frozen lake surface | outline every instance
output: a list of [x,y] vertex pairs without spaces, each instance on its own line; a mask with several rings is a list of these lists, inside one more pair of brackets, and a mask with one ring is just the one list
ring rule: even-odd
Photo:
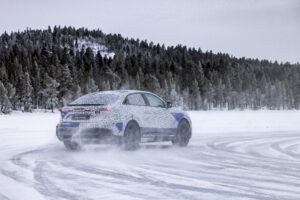
[[300,199],[300,111],[210,111],[208,112],[190,112],[193,125],[193,134],[190,144],[187,148],[174,148],[169,142],[144,144],[136,151],[128,152],[112,146],[88,146],[79,152],[72,152],[65,150],[64,146],[55,138],[55,126],[59,119],[59,114],[45,113],[16,113],[6,116],[0,115],[0,200],[43,199],[63,200],[124,199],[215,199],[258,199],[267,200],[271,199],[290,200]]

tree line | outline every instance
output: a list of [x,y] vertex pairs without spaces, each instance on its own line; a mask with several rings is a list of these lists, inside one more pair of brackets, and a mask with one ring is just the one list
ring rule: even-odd
[[181,106],[186,109],[198,110],[223,109],[299,109],[300,103],[300,63],[295,64],[272,62],[265,60],[238,58],[222,53],[204,52],[200,49],[190,48],[180,45],[167,47],[144,40],[125,38],[118,34],[105,34],[100,30],[90,30],[83,28],[63,27],[56,26],[43,30],[34,30],[28,29],[22,32],[3,33],[0,37],[0,112],[7,113],[14,109],[29,112],[36,108],[51,109],[64,106],[81,95],[101,90],[132,89],[145,90],[154,92],[166,99],[171,101],[177,106]]

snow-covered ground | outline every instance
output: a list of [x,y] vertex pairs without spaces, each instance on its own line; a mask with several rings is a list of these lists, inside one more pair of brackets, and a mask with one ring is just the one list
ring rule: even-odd
[[122,151],[116,147],[106,146],[90,146],[79,152],[66,151],[62,144],[55,138],[55,126],[59,118],[59,113],[35,113],[31,114],[17,113],[8,116],[0,115],[0,200],[33,200],[46,199],[61,200],[65,199],[80,200],[105,199],[241,199],[278,199],[282,200],[289,199],[293,200],[300,199],[300,111],[210,111],[208,112],[190,112],[193,124],[193,136],[189,146],[185,148],[174,148],[168,143],[142,145],[139,150],[132,152]]

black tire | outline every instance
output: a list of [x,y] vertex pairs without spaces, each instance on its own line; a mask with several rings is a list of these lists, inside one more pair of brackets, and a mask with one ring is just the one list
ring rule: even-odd
[[191,128],[189,122],[187,120],[183,119],[184,120],[181,120],[177,128],[177,132],[174,140],[172,140],[172,144],[175,145],[182,147],[183,147],[187,146],[191,137]]
[[81,149],[81,145],[79,143],[75,142],[67,141],[65,141],[63,142],[65,147],[66,147],[67,150],[77,151]]
[[134,121],[129,121],[127,125],[124,132],[123,141],[122,143],[125,150],[134,150],[138,148],[139,147],[140,139],[141,139],[140,132],[140,128],[138,124]]

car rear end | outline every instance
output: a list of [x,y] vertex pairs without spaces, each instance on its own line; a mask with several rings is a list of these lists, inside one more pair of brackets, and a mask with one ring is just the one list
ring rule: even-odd
[[76,100],[60,110],[61,114],[61,120],[56,128],[56,134],[59,140],[64,141],[79,140],[85,143],[93,143],[110,140],[115,140],[115,138],[121,134],[122,129],[120,129],[120,113],[117,104],[120,97],[114,94],[110,94],[92,93],[93,94],[86,95]]

